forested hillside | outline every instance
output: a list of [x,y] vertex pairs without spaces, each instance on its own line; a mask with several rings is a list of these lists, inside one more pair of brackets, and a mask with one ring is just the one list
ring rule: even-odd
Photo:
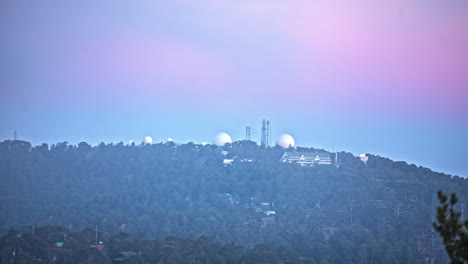
[[144,264],[148,263],[163,264],[199,263],[254,264],[277,264],[281,263],[296,264],[315,264],[313,260],[299,256],[291,250],[283,246],[279,247],[272,247],[265,243],[259,244],[251,248],[247,248],[231,243],[222,243],[213,241],[206,237],[201,237],[191,240],[172,236],[161,241],[157,240],[140,240],[127,233],[120,233],[108,238],[101,233],[91,229],[86,229],[79,232],[72,232],[65,228],[57,226],[47,226],[36,229],[34,233],[20,234],[14,230],[10,230],[4,237],[0,238],[0,263],[5,264],[9,263],[22,264],[56,263],[71,264],[86,264],[90,263],[103,264],[117,263],[130,264]]
[[[85,143],[74,146],[63,143],[33,147],[25,141],[5,141],[0,144],[0,230],[4,235],[10,227],[28,232],[28,226],[61,225],[74,230],[97,226],[100,231],[110,235],[123,231],[135,234],[140,239],[162,239],[172,236],[194,239],[203,236],[226,243],[233,242],[249,247],[265,241],[274,246],[286,246],[317,263],[429,263],[447,263],[446,253],[438,236],[432,226],[438,201],[436,191],[440,189],[447,193],[456,192],[460,199],[459,208],[468,204],[468,181],[462,178],[436,173],[428,169],[371,155],[366,165],[350,153],[341,152],[338,156],[338,165],[303,167],[278,161],[285,150],[278,147],[264,149],[249,141],[236,142],[221,149],[211,145],[202,146],[189,143],[179,146],[170,143],[138,146],[103,144],[93,147]],[[232,165],[223,165],[223,156],[236,159]],[[318,151],[299,147],[297,151]]]

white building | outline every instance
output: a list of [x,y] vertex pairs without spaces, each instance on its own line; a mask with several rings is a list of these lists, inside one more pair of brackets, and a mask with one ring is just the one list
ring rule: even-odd
[[232,165],[232,164],[234,161],[234,159],[223,159],[223,164],[224,166],[228,165]]
[[281,158],[282,163],[283,162],[292,163],[297,163],[301,165],[302,166],[308,166],[319,165],[332,164],[332,161],[330,156],[329,153],[319,153],[297,152],[285,152]]
[[369,158],[367,155],[363,153],[364,154],[360,154],[359,156],[360,160],[366,164],[367,166],[367,162]]

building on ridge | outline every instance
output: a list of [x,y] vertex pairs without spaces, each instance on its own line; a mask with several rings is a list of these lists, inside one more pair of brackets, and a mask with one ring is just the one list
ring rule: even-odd
[[297,163],[303,166],[325,165],[329,165],[332,164],[332,161],[329,153],[324,153],[326,152],[320,153],[298,152],[285,152],[281,158],[282,163],[283,162],[292,163]]

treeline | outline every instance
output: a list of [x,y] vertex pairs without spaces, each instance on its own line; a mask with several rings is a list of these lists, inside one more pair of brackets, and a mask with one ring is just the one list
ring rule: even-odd
[[[275,246],[285,246],[320,263],[425,263],[429,260],[438,263],[448,263],[442,243],[432,228],[437,203],[437,190],[441,189],[446,193],[456,192],[460,197],[459,210],[468,204],[468,183],[465,179],[433,172],[428,169],[371,155],[366,165],[350,153],[341,152],[338,156],[339,167],[332,165],[308,167],[278,162],[284,150],[278,147],[262,148],[253,142],[243,141],[227,145],[221,149],[211,145],[202,146],[191,143],[177,146],[172,143],[137,146],[102,144],[93,147],[83,142],[76,146],[65,143],[32,147],[30,143],[22,141],[5,141],[0,143],[0,232],[5,233],[12,227],[24,231],[28,225],[61,225],[75,231],[94,225],[107,234],[116,234],[123,231],[135,234],[140,239],[162,239],[169,236],[175,236],[192,239],[207,235],[217,241],[234,242],[248,247],[265,242]],[[223,158],[235,158],[233,165],[223,165]],[[297,151],[321,151],[299,147]]]
[[0,239],[0,264],[38,264],[42,263],[79,264],[95,263],[104,264],[116,263],[131,264],[159,263],[170,264],[195,263],[205,263],[246,264],[263,263],[315,264],[313,260],[300,257],[293,251],[285,247],[273,247],[265,243],[257,245],[251,248],[247,248],[231,243],[224,244],[202,236],[194,240],[177,237],[169,237],[161,241],[157,240],[139,240],[127,233],[122,233],[106,238],[102,233],[92,229],[86,229],[80,232],[71,232],[65,228],[57,226],[45,226],[25,234],[20,234],[14,230],[9,230],[7,234]]

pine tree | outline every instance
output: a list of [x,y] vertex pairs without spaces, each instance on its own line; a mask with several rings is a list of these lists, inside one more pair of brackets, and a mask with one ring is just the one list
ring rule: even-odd
[[441,235],[447,252],[451,260],[451,264],[468,264],[468,220],[460,219],[461,214],[454,209],[456,202],[457,204],[458,199],[455,193],[450,194],[450,200],[448,203],[448,197],[439,190],[438,195],[441,205],[437,207],[437,222],[433,223],[434,227]]

